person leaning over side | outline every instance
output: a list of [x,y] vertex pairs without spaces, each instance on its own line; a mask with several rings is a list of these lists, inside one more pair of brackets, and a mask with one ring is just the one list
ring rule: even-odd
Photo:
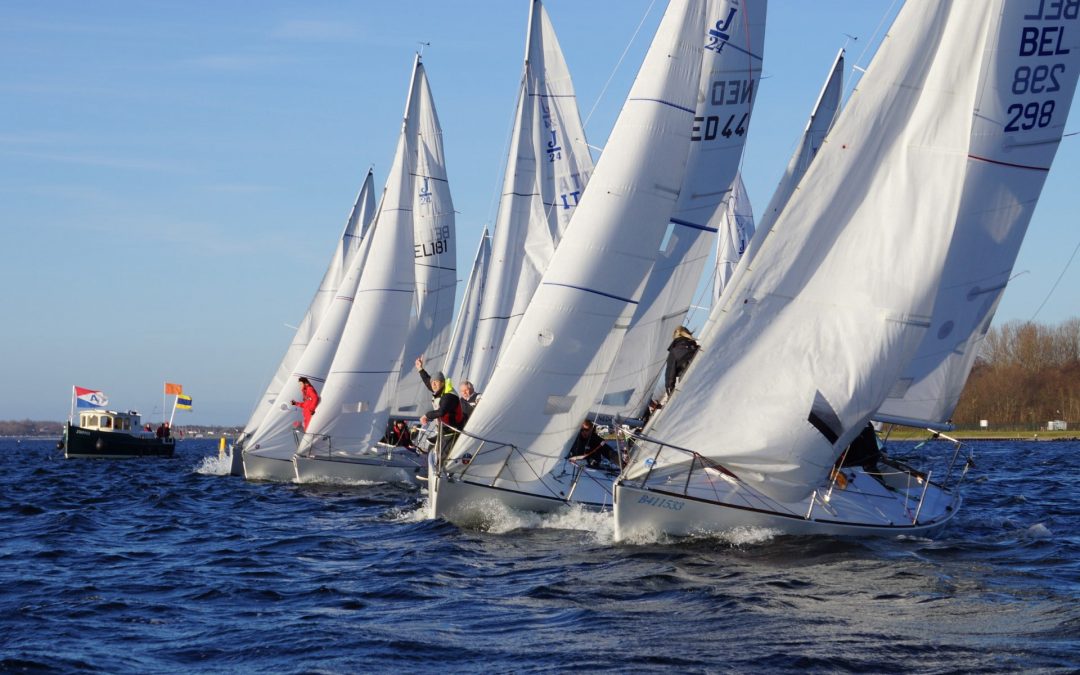
[[432,393],[432,409],[426,412],[420,419],[421,425],[425,425],[430,421],[439,420],[443,422],[442,433],[444,446],[448,448],[456,434],[455,429],[461,429],[465,419],[464,412],[459,398],[453,388],[447,385],[446,376],[440,371],[431,377],[423,367],[423,356],[419,356],[414,363],[425,385]]

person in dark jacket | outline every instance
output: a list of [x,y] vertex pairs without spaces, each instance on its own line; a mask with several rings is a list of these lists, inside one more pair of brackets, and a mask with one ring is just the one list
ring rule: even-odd
[[458,396],[451,386],[447,386],[446,376],[442,372],[438,372],[433,376],[429,375],[423,367],[423,356],[419,356],[415,363],[420,376],[426,386],[432,393],[432,401],[433,409],[425,413],[420,419],[421,425],[437,419],[456,428],[460,429],[464,421],[464,413]]
[[463,380],[460,385],[460,394],[459,396],[465,418],[466,422],[474,410],[482,395],[475,391],[474,385],[469,380]]
[[684,326],[679,326],[674,332],[672,343],[668,346],[668,353],[665,378],[665,388],[669,397],[673,391],[676,383],[685,372],[699,349],[699,344],[693,337],[692,333]]
[[582,424],[581,428],[570,450],[568,459],[572,461],[585,461],[590,468],[595,468],[599,467],[601,460],[605,458],[614,464],[618,464],[617,458],[613,449],[609,447],[597,433],[594,424],[591,420],[585,419]]

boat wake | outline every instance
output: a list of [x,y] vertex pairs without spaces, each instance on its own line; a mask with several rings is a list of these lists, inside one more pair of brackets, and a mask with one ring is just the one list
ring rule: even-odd
[[766,543],[783,534],[781,531],[768,528],[745,526],[719,533],[713,532],[705,532],[687,537],[677,537],[667,534],[655,529],[636,529],[631,533],[621,539],[620,543],[630,545],[664,545],[677,544],[684,545],[688,542],[714,543],[736,548]]
[[231,453],[226,453],[204,457],[199,464],[193,467],[193,472],[204,475],[216,475],[227,476],[231,474],[232,461],[232,457]]

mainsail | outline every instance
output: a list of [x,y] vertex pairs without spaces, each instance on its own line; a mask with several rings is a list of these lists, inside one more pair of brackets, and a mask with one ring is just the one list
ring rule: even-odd
[[455,382],[465,379],[470,364],[479,315],[479,305],[487,279],[491,249],[491,239],[485,226],[473,263],[452,335],[444,370]]
[[468,368],[458,374],[486,388],[496,361],[517,326],[584,191],[593,167],[578,111],[573,84],[550,20],[541,0],[530,0],[530,13],[523,70],[497,220],[493,231],[490,275],[482,296],[480,315]]
[[432,372],[443,368],[449,343],[457,283],[455,214],[448,183],[442,140],[442,132],[422,67],[418,62],[420,76],[428,93],[417,101],[416,117],[419,137],[414,166],[413,198],[409,206],[412,210],[414,233],[413,247],[416,289],[412,320],[408,331],[396,335],[407,335],[404,352],[406,365],[399,374],[394,411],[404,415],[415,415],[429,395],[411,367],[413,359],[422,354]]
[[684,321],[714,244],[725,202],[740,163],[762,65],[766,12],[766,0],[709,0],[706,4],[707,29],[701,73],[692,128],[690,155],[675,211],[671,215],[652,270],[604,390],[604,397],[593,410],[635,417],[644,411],[655,380],[663,368],[674,329]]
[[[390,338],[407,334],[410,326],[410,310],[418,288],[414,275],[414,219],[423,209],[431,219],[431,207],[424,200],[424,179],[430,179],[431,158],[437,156],[442,167],[441,134],[431,132],[439,127],[424,66],[417,56],[401,135],[379,216],[371,236],[371,248],[339,349],[332,364],[322,396],[322,410],[315,415],[300,448],[302,453],[310,447],[340,451],[366,450],[384,435],[397,380],[402,370],[403,341]],[[445,186],[445,173],[439,180]]]
[[947,257],[939,276],[931,325],[912,360],[873,419],[934,428],[947,427],[1010,276],[1048,171],[1058,146],[1076,85],[1080,51],[1080,13],[1075,3],[1061,13],[1047,5],[1017,2],[1005,4],[1001,21],[1002,43],[983,58],[988,75],[978,92],[966,179]]
[[[731,292],[716,310],[714,328],[671,403],[656,416],[651,435],[672,445],[699,451],[766,495],[787,502],[799,501],[825,482],[838,456],[880,407],[934,325],[935,306],[953,256],[956,227],[989,217],[999,224],[1026,223],[1062,133],[1080,63],[1074,20],[1043,16],[1040,3],[1000,2],[910,2],[905,6],[817,156],[750,264],[737,270]],[[1033,73],[1041,68],[1058,91],[1033,94]],[[625,474],[629,480],[650,468],[636,462]],[[988,276],[986,260],[974,256],[971,266]],[[993,231],[998,238],[1019,237],[1017,228]],[[975,305],[991,295],[969,292]],[[665,474],[679,465],[652,468]]]
[[485,392],[484,402],[469,420],[469,433],[517,446],[519,453],[499,452],[476,454],[481,444],[477,437],[461,437],[452,450],[452,459],[470,455],[469,476],[492,480],[492,484],[526,491],[548,493],[544,478],[565,452],[599,392],[638,301],[680,191],[688,155],[705,38],[705,1],[671,0],[587,190],[510,342]]
[[354,256],[358,250],[374,215],[375,207],[373,192],[373,172],[369,169],[323,277],[306,313],[297,330],[271,381],[257,403],[240,439],[249,438],[270,409],[293,372],[294,367],[306,348],[331,303]]

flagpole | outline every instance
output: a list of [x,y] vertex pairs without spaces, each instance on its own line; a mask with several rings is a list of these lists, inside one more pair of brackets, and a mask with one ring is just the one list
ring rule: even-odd
[[71,406],[69,414],[68,423],[70,424],[73,419],[75,407],[75,386],[73,385],[72,387]]
[[[167,401],[167,394],[165,384],[166,386],[167,382],[163,381],[163,396],[162,417],[164,423],[164,411]],[[170,424],[171,427],[171,421]]]
[[177,402],[178,400],[178,394],[174,398],[174,405],[169,419],[169,423],[170,429],[173,424],[173,420],[175,415]]

